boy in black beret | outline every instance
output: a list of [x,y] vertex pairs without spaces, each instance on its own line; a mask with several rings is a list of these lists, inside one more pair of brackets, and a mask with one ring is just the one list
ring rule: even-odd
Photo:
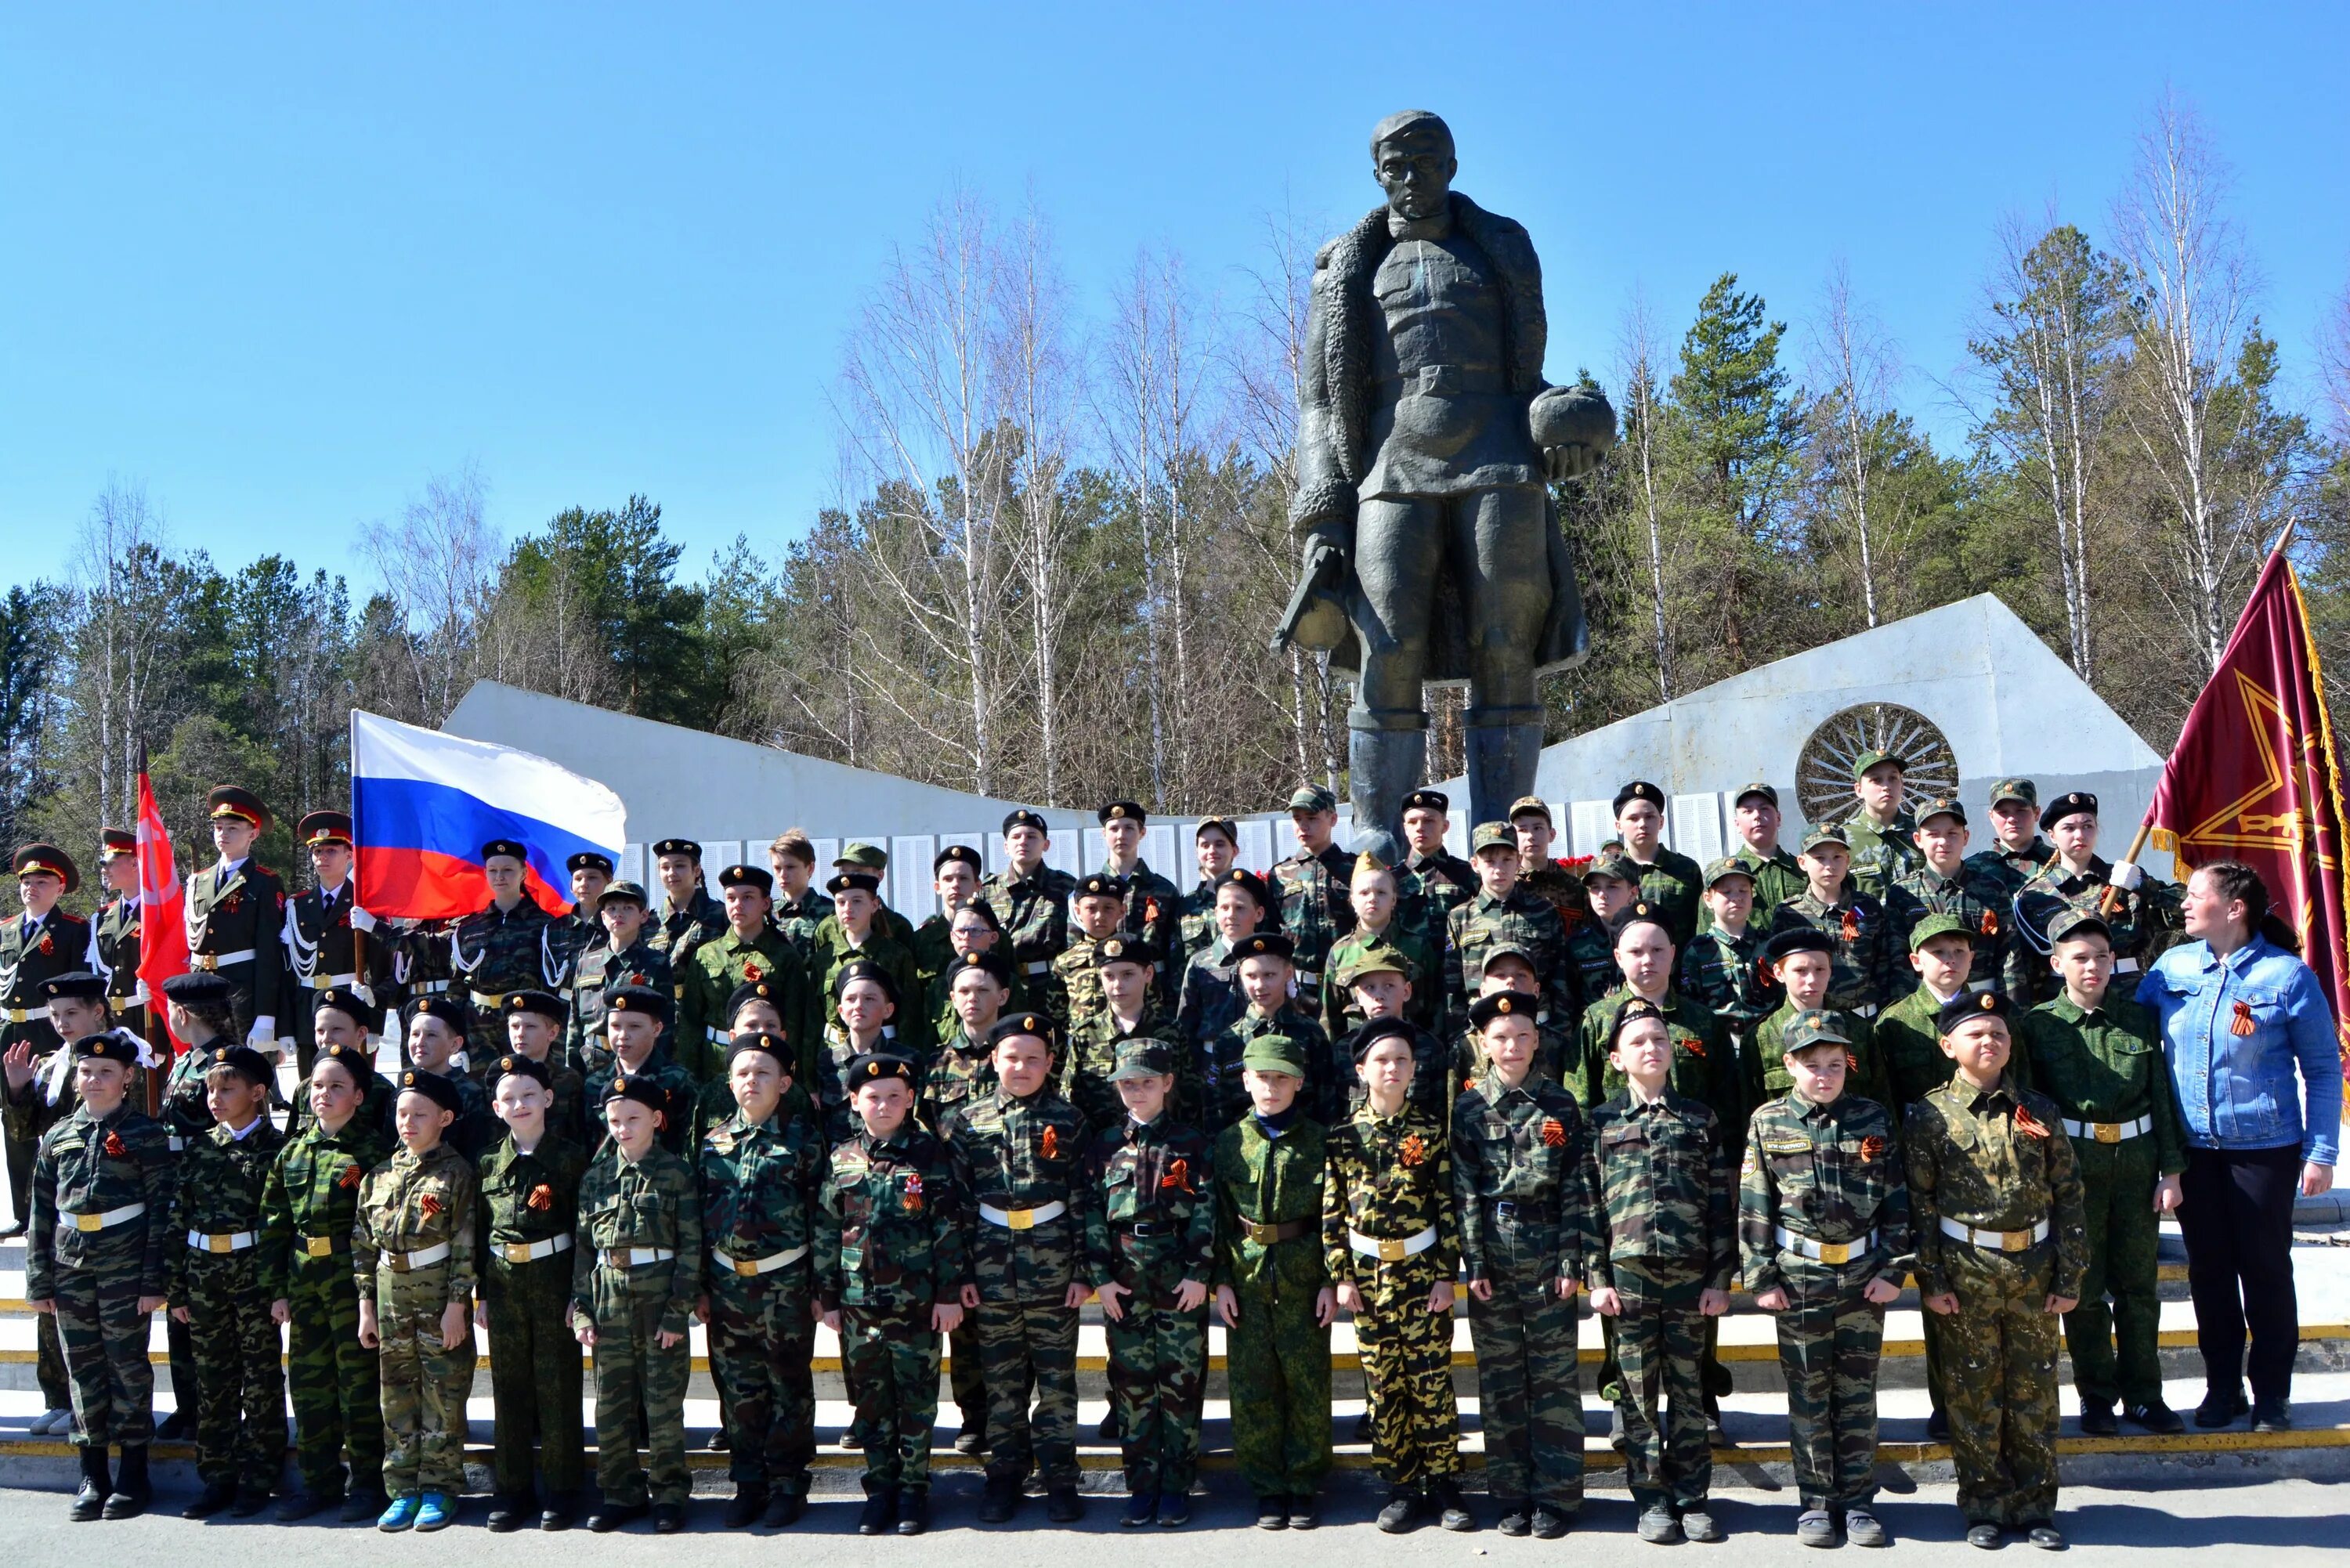
[[[466,1046],[469,1012],[466,1004],[448,996],[427,996],[411,1004],[403,1042],[413,1070],[450,1085],[457,1098],[454,1117],[444,1140],[469,1163],[476,1158],[496,1135],[497,1126],[485,1089],[473,1075],[455,1071],[455,1058]],[[408,1074],[402,1073],[401,1085],[408,1087]]]

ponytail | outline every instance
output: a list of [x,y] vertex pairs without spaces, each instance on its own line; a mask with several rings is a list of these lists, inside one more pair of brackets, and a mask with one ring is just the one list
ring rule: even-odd
[[2246,910],[2248,932],[2258,935],[2287,951],[2297,954],[2301,951],[2300,937],[2289,922],[2272,909],[2269,891],[2259,873],[2248,865],[2234,861],[2219,861],[2196,868],[2209,878],[2213,891],[2224,901],[2243,903]]

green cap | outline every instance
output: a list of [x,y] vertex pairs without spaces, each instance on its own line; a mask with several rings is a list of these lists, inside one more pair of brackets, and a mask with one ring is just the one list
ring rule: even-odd
[[843,846],[834,862],[835,867],[852,867],[879,873],[886,868],[889,857],[887,852],[878,846],[859,841],[851,841]]
[[1302,1078],[1305,1073],[1301,1052],[1296,1042],[1286,1036],[1268,1033],[1250,1039],[1244,1046],[1242,1060],[1243,1069],[1276,1073]]
[[2009,778],[1997,781],[1991,788],[1989,800],[1991,805],[1995,806],[2007,802],[2019,802],[2037,810],[2038,803],[2035,782],[2023,778]]
[[1489,848],[1501,847],[1515,851],[1518,846],[1516,833],[1510,824],[1503,822],[1492,822],[1476,826],[1471,836],[1472,855]]
[[1856,783],[1873,768],[1883,763],[1890,763],[1899,771],[1906,774],[1908,767],[1907,760],[1898,754],[1882,750],[1869,750],[1856,758],[1854,764],[1854,776]]
[[1513,824],[1521,815],[1539,815],[1546,824],[1554,821],[1549,805],[1539,796],[1530,794],[1521,797],[1513,803],[1509,809],[1508,817]]
[[599,909],[604,902],[616,900],[634,903],[642,908],[650,908],[650,899],[644,888],[639,883],[628,880],[615,880],[606,885],[596,901],[596,907]]
[[1593,877],[1607,877],[1633,887],[1639,886],[1642,879],[1641,871],[1621,854],[1602,855],[1584,870],[1584,879],[1586,885]]
[[2051,920],[2047,929],[2047,937],[2052,945],[2077,937],[2094,934],[2106,937],[2110,943],[2113,934],[2111,925],[2095,908],[2062,911]]
[[1822,844],[1833,844],[1849,850],[1849,843],[1845,826],[1841,824],[1826,824],[1810,826],[1804,835],[1799,846],[1799,853],[1806,852]]
[[1336,805],[1336,795],[1326,787],[1308,784],[1300,785],[1289,798],[1287,809],[1291,811],[1305,811],[1316,812],[1335,809]]
[[1780,805],[1778,793],[1774,786],[1766,782],[1755,781],[1742,785],[1733,797],[1733,809],[1751,796],[1761,796],[1775,807]]
[[1139,1038],[1121,1043],[1117,1051],[1114,1068],[1107,1080],[1113,1083],[1170,1075],[1176,1071],[1174,1050],[1164,1042],[1152,1038]]
[[1831,1044],[1849,1047],[1851,1042],[1837,1015],[1832,1012],[1817,1009],[1809,1009],[1798,1012],[1784,1027],[1783,1033],[1783,1052],[1793,1053],[1821,1044]]
[[1389,972],[1399,974],[1409,981],[1416,979],[1416,967],[1410,959],[1393,944],[1382,940],[1373,940],[1348,958],[1335,978],[1341,988],[1351,988],[1361,979],[1376,973]]
[[1917,923],[1909,934],[1908,950],[1914,953],[1922,949],[1926,942],[1938,936],[1955,935],[1967,939],[1971,945],[1977,935],[1976,929],[1962,919],[1950,913],[1929,914]]
[[1542,966],[1534,952],[1524,945],[1512,940],[1502,940],[1484,948],[1479,964],[1481,980],[1483,973],[1490,971],[1494,961],[1505,958],[1514,958],[1523,962],[1539,977]]
[[1930,818],[1937,815],[1952,816],[1960,826],[1968,826],[1968,817],[1962,803],[1953,796],[1937,796],[1923,803],[1914,813],[1914,821],[1920,828]]
[[1751,882],[1753,878],[1753,867],[1734,857],[1726,857],[1713,860],[1705,867],[1702,873],[1702,886],[1709,890],[1722,877],[1734,875],[1747,877]]

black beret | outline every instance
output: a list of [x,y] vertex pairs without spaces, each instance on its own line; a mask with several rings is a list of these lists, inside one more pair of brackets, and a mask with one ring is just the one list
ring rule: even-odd
[[1651,1019],[1667,1022],[1665,1013],[1654,1004],[1636,997],[1627,1002],[1611,1023],[1608,1034],[1608,1046],[1612,1049],[1627,1026],[1641,1020]]
[[616,867],[610,857],[598,851],[583,851],[570,856],[565,862],[567,870],[575,873],[584,869],[598,871],[608,878],[614,875]]
[[482,844],[480,852],[484,861],[494,857],[503,856],[528,864],[528,847],[518,840],[498,837]]
[[776,986],[771,979],[763,978],[757,981],[747,981],[737,986],[730,995],[725,1009],[725,1017],[730,1023],[746,1003],[758,1001],[765,1001],[775,1006],[780,1013],[781,1005]]
[[602,1104],[608,1105],[617,1100],[632,1100],[658,1112],[669,1110],[670,1095],[656,1079],[624,1074],[615,1077],[608,1086],[602,1097]]
[[2090,793],[2074,791],[2054,798],[2041,811],[2040,823],[2043,831],[2050,831],[2065,817],[2079,814],[2097,816],[2099,808],[2097,796]]
[[976,848],[964,845],[949,845],[941,848],[934,857],[933,863],[934,873],[950,862],[961,862],[975,872],[983,871],[982,857]]
[[214,971],[192,971],[166,978],[161,988],[167,999],[186,1005],[198,1005],[228,1002],[234,993],[230,979]]
[[1039,813],[1026,808],[1017,808],[1011,812],[1003,819],[1002,832],[1007,835],[1016,828],[1028,827],[1043,832],[1048,831],[1046,823]]
[[1147,823],[1147,812],[1139,803],[1129,800],[1116,800],[1104,805],[1097,809],[1097,820],[1105,825],[1113,820],[1130,820],[1139,824]]
[[980,917],[990,929],[1001,935],[1003,929],[1001,918],[991,903],[982,895],[974,894],[953,904],[950,911],[950,922],[954,915],[969,912]]
[[1613,797],[1612,809],[1619,815],[1625,805],[1633,800],[1644,800],[1662,809],[1666,806],[1665,795],[1659,786],[1648,781],[1638,780],[1626,784]]
[[1938,1033],[1949,1035],[1960,1025],[1970,1019],[1985,1016],[1996,1016],[2012,1026],[2015,1009],[2009,998],[2000,992],[1988,991],[1979,992],[1966,992],[1955,996],[1939,1009],[1937,1014]]
[[795,1058],[785,1037],[779,1033],[764,1030],[756,1030],[731,1036],[726,1060],[730,1067],[736,1057],[747,1052],[758,1052],[770,1056],[788,1074],[795,1064]]
[[221,1052],[213,1064],[213,1071],[225,1067],[234,1071],[249,1082],[265,1086],[274,1086],[276,1077],[276,1063],[253,1047],[238,1044]]
[[374,1073],[374,1050],[366,1044],[338,1043],[319,1046],[314,1058],[312,1068],[314,1074],[318,1064],[330,1062],[341,1067],[363,1088]]
[[305,846],[313,847],[322,845],[338,843],[349,847],[353,841],[353,823],[348,813],[332,810],[319,810],[307,814],[297,824],[296,836]]
[[1112,935],[1097,944],[1094,959],[1097,969],[1118,962],[1134,964],[1148,968],[1154,966],[1159,960],[1155,945],[1144,940]]
[[239,786],[224,785],[213,789],[207,796],[208,815],[211,818],[230,817],[243,820],[265,832],[271,821],[271,815],[256,794]]
[[999,954],[990,951],[986,952],[958,955],[947,967],[943,973],[950,989],[960,973],[974,970],[985,972],[1008,988],[1013,984],[1013,972],[1010,963]]
[[364,999],[353,989],[342,986],[332,986],[316,992],[313,1002],[313,1010],[331,1010],[343,1013],[366,1031],[372,1033],[380,1026],[380,1010]]
[[89,1001],[102,1000],[106,995],[107,982],[105,978],[90,971],[76,971],[52,976],[39,982],[38,991],[46,1002],[65,999]]
[[411,1024],[417,1020],[427,1017],[438,1019],[462,1033],[468,1028],[469,1015],[466,1004],[447,995],[430,995],[414,1000],[408,1006],[406,1016]]
[[656,841],[650,848],[656,857],[676,855],[686,856],[699,862],[702,852],[702,846],[696,841],[681,837],[671,837]]
[[879,888],[879,878],[869,872],[852,871],[837,873],[825,883],[826,890],[828,894],[838,895],[853,888],[878,895]]
[[1232,945],[1231,958],[1234,964],[1250,958],[1263,956],[1274,956],[1286,960],[1294,958],[1295,947],[1293,940],[1285,932],[1275,931],[1252,933],[1237,940]]
[[1482,1030],[1495,1018],[1507,1016],[1523,1018],[1530,1023],[1535,1023],[1541,1001],[1535,997],[1506,991],[1481,996],[1471,1002],[1468,1010],[1471,1028]]
[[463,1105],[457,1084],[451,1078],[421,1069],[410,1068],[401,1073],[398,1086],[402,1093],[416,1092],[429,1098],[441,1108],[455,1113],[462,1113]]
[[1054,1027],[1049,1016],[1039,1012],[1025,1012],[1001,1018],[989,1033],[988,1043],[993,1047],[1010,1038],[1030,1036],[1039,1039],[1050,1048],[1054,1042]]
[[1796,952],[1835,953],[1835,941],[1825,931],[1809,924],[1783,929],[1772,935],[1763,945],[1762,955],[1765,962],[1773,964]]
[[1125,877],[1104,872],[1098,872],[1087,876],[1076,883],[1072,893],[1073,898],[1094,897],[1110,898],[1124,900],[1128,892],[1128,883]]
[[1668,939],[1671,940],[1671,930],[1667,911],[1661,905],[1644,899],[1637,899],[1613,914],[1607,926],[1612,945],[1629,927],[1638,924],[1652,924],[1666,931]]
[[507,992],[501,1004],[502,1011],[508,1016],[525,1013],[539,1015],[561,1024],[568,1020],[568,1011],[561,999],[550,992],[534,989],[525,989]]
[[1443,791],[1431,789],[1420,789],[1405,795],[1402,805],[1403,810],[1426,809],[1443,814],[1449,813],[1449,797]]
[[488,1075],[491,1087],[494,1091],[499,1080],[507,1075],[521,1075],[531,1079],[543,1087],[552,1088],[552,1074],[546,1064],[517,1053],[508,1053],[498,1057],[490,1068]]
[[1247,868],[1235,867],[1219,876],[1212,884],[1214,890],[1219,891],[1229,886],[1240,887],[1256,899],[1261,908],[1269,909],[1272,903],[1270,894],[1262,878]]
[[140,1057],[140,1044],[135,1037],[121,1030],[110,1030],[73,1042],[72,1049],[74,1060],[101,1060],[116,1062],[127,1065],[137,1065]]
[[869,960],[856,960],[843,966],[835,976],[832,993],[836,1002],[844,993],[848,984],[857,980],[871,980],[880,986],[888,999],[895,1005],[901,1002],[897,980],[886,968]]
[[1408,1020],[1398,1015],[1368,1021],[1357,1028],[1351,1044],[1352,1059],[1358,1065],[1364,1061],[1371,1048],[1383,1040],[1393,1038],[1403,1040],[1408,1047],[1416,1043],[1417,1030]]
[[615,989],[608,998],[608,1012],[650,1013],[664,1024],[670,1021],[672,1012],[672,999],[667,992],[649,985],[630,984]]
[[845,1073],[846,1088],[852,1094],[862,1085],[879,1081],[896,1080],[912,1085],[916,1075],[915,1064],[904,1057],[879,1054],[864,1054],[852,1059]]
[[745,864],[737,864],[727,867],[720,873],[717,879],[722,888],[746,886],[754,888],[764,895],[772,895],[774,875],[768,870]]

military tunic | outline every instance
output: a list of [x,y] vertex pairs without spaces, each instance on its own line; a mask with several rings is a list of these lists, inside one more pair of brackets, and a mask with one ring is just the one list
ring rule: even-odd
[[824,921],[835,916],[835,902],[827,896],[812,886],[796,899],[776,897],[769,910],[769,921],[788,940],[806,964],[812,961],[815,934]]
[[1995,880],[1962,866],[1958,875],[1945,877],[1929,865],[1922,865],[1896,881],[1884,900],[1898,929],[1897,956],[1908,952],[1910,935],[1928,915],[1948,915],[1963,921],[1974,935],[1974,952],[1969,978],[1970,989],[2003,989],[2012,968],[2010,953],[2016,941],[2010,900]]
[[1045,1010],[1055,1022],[1059,1038],[1067,1039],[1081,1023],[1089,1024],[1107,1007],[1095,963],[1097,940],[1074,930],[1067,947],[1052,960],[1045,999]]
[[[683,1405],[691,1372],[690,1323],[706,1270],[701,1195],[693,1168],[660,1143],[632,1161],[608,1137],[582,1179],[571,1290],[571,1321],[595,1329],[597,1480],[607,1506],[684,1505],[692,1487],[686,1459]],[[640,1418],[650,1464],[639,1464],[638,1445]]]
[[1235,1463],[1244,1484],[1259,1497],[1311,1497],[1331,1461],[1330,1332],[1315,1314],[1318,1295],[1330,1285],[1319,1229],[1325,1207],[1326,1152],[1324,1127],[1293,1109],[1276,1128],[1252,1114],[1217,1136],[1212,1155],[1217,1210],[1214,1285],[1234,1291],[1238,1320],[1227,1328],[1227,1372]]
[[818,934],[808,972],[815,984],[818,1009],[829,1027],[836,1020],[840,972],[851,963],[862,961],[875,964],[889,975],[897,1006],[889,1027],[900,1050],[919,1060],[930,1044],[930,1021],[923,1016],[925,993],[914,955],[908,946],[884,929],[878,918],[862,944],[850,945],[847,933],[835,923]]
[[1070,929],[1068,904],[1076,878],[1041,862],[1024,877],[1008,867],[983,878],[981,891],[996,915],[1003,932],[1002,950],[1031,993],[1046,983],[1052,961],[1068,943]]
[[2061,857],[2053,857],[2014,896],[2012,906],[2016,940],[2011,950],[2011,993],[2021,1002],[2036,1003],[2053,999],[2064,987],[2048,962],[2052,949],[2046,934],[2059,915],[2073,911],[2096,913],[2110,928],[2116,985],[2134,990],[2139,975],[2184,932],[2179,888],[2148,877],[2137,889],[2114,892],[2115,908],[2108,913],[2103,907],[2113,867],[2102,857],[2093,856],[2085,873],[2070,873]]
[[[1747,1081],[1734,1044],[1720,1019],[1700,1002],[1675,989],[1653,1003],[1664,1015],[1673,1049],[1670,1080],[1673,1090],[1711,1108],[1719,1118],[1733,1162],[1739,1151],[1749,1099]],[[1617,1019],[1635,996],[1627,988],[1612,992],[1586,1012],[1582,1028],[1580,1077],[1567,1085],[1586,1108],[1595,1107],[1625,1090],[1627,1080],[1609,1057],[1609,1037]]]
[[353,929],[354,883],[348,877],[332,891],[314,886],[289,898],[280,933],[286,961],[286,1014],[280,1020],[280,1036],[294,1040],[299,1077],[306,1080],[316,1054],[314,1015],[317,992],[333,987],[356,988],[372,1002],[377,983],[383,979],[385,948],[369,943],[366,972],[360,972],[359,944],[362,934]]
[[1676,990],[1702,1003],[1717,1016],[1744,1058],[1754,1054],[1758,1026],[1782,1003],[1783,991],[1763,965],[1762,955],[1767,929],[1752,924],[1736,937],[1718,926],[1708,926],[1679,954]]
[[660,895],[662,908],[651,911],[643,933],[646,942],[656,951],[664,955],[674,968],[682,964],[695,943],[725,930],[729,924],[723,903],[713,897],[699,883],[683,909],[670,904],[665,890]]
[[1385,931],[1374,932],[1359,926],[1335,944],[1329,952],[1318,992],[1310,996],[1301,992],[1301,1000],[1315,1009],[1323,1032],[1333,1040],[1350,1033],[1367,1017],[1349,989],[1337,981],[1356,956],[1376,944],[1399,950],[1411,965],[1412,996],[1406,1005],[1405,1015],[1424,1029],[1441,1032],[1444,1022],[1443,972],[1439,956],[1445,931],[1440,927],[1433,945],[1416,931],[1402,930],[1400,919],[1393,919]]
[[728,1000],[743,983],[769,981],[786,1040],[795,1054],[790,1069],[795,1082],[806,1082],[815,1064],[815,1044],[827,1010],[800,956],[781,935],[764,929],[751,941],[743,940],[731,927],[697,943],[673,972],[677,1006],[675,1033],[679,1060],[701,1084],[723,1082],[733,1022],[727,1012]]
[[1698,929],[1702,900],[1702,868],[1696,860],[1659,845],[1653,861],[1643,863],[1626,856],[1627,862],[1640,872],[1640,896],[1644,900],[1661,908],[1666,914],[1669,929],[1677,950],[1687,948]]
[[571,1019],[566,1033],[566,1052],[570,1066],[589,1079],[610,1064],[611,1055],[604,1023],[612,994],[627,985],[644,986],[673,995],[676,988],[669,958],[650,946],[640,934],[639,940],[619,952],[607,946],[587,950],[576,964],[571,992]]
[[1481,888],[1471,899],[1452,910],[1448,919],[1445,987],[1446,1003],[1457,1016],[1463,1015],[1482,978],[1487,952],[1503,944],[1519,947],[1533,957],[1544,1007],[1561,1018],[1576,1015],[1586,999],[1577,990],[1575,967],[1568,956],[1566,929],[1554,906],[1540,896],[1519,886],[1504,899],[1497,899]]
[[570,1326],[569,1302],[578,1194],[587,1164],[585,1147],[550,1120],[536,1147],[525,1153],[510,1132],[484,1151],[478,1164],[480,1233],[477,1252],[480,1298],[487,1313],[494,1415],[493,1466],[495,1491],[501,1499],[525,1500],[533,1495],[535,1469],[543,1469],[548,1492],[558,1499],[576,1493],[585,1479],[580,1412],[583,1385],[580,1348]]
[[1171,1003],[1180,978],[1181,916],[1183,895],[1174,882],[1152,870],[1139,856],[1130,870],[1119,872],[1105,864],[1101,868],[1106,874],[1124,877],[1128,886],[1118,935],[1150,942],[1161,956],[1153,975],[1153,992]]
[[141,905],[136,894],[109,898],[89,923],[88,968],[106,978],[109,1014],[114,1025],[143,1038],[150,997],[144,981],[138,972],[141,937]]
[[1831,976],[1824,1005],[1867,1018],[1911,988],[1914,979],[1902,956],[1903,940],[1898,924],[1878,899],[1846,884],[1838,901],[1830,906],[1807,891],[1779,905],[1773,916],[1773,934],[1808,926],[1827,934],[1834,945]]
[[[1907,1103],[1896,1099],[1886,1051],[1886,1033],[1882,1026],[1891,1013],[1880,1012],[1874,1020],[1835,1009],[1827,1009],[1847,1037],[1847,1093],[1888,1107]],[[1794,1080],[1784,1065],[1785,1031],[1802,1011],[1791,1001],[1784,1001],[1759,1025],[1749,1081],[1748,1104],[1757,1107],[1791,1091]],[[1932,1048],[1949,1074],[1950,1060],[1940,1054],[1937,1035]],[[1930,1029],[1935,1011],[1930,1007],[1924,1010]]]
[[[1076,1106],[1091,1127],[1115,1127],[1128,1113],[1110,1079],[1118,1048],[1126,1041],[1149,1037],[1174,1046],[1178,1033],[1155,990],[1146,992],[1143,1009],[1131,1029],[1122,1024],[1107,1004],[1067,1034],[1056,1067],[1061,1093]],[[1178,1052],[1180,1064],[1169,1107],[1176,1114],[1196,1121],[1201,1086],[1195,1067]]]
[[286,951],[281,939],[286,898],[279,875],[250,857],[231,866],[215,865],[191,874],[184,886],[183,916],[192,970],[217,972],[231,981],[234,1034],[244,1040],[258,1017],[270,1017],[282,1027],[287,1004]]
[[700,1137],[702,1091],[691,1076],[658,1045],[634,1068],[627,1068],[616,1058],[609,1059],[605,1066],[590,1074],[587,1080],[587,1104],[598,1108],[597,1120],[590,1129],[589,1152],[594,1156],[609,1146],[608,1133],[602,1124],[600,1110],[612,1081],[623,1075],[634,1080],[650,1079],[665,1092],[666,1103],[662,1109],[662,1124],[656,1138],[660,1147],[682,1158],[692,1148]]
[[1907,808],[1898,812],[1890,822],[1880,825],[1864,810],[1857,811],[1843,824],[1850,855],[1849,885],[1883,903],[1892,888],[1904,877],[1924,866],[1924,855],[1915,842],[1916,819]]
[[1357,921],[1348,898],[1355,857],[1332,844],[1315,855],[1301,848],[1272,867],[1266,879],[1274,896],[1279,927],[1293,939],[1299,994],[1312,996],[1317,992],[1331,948],[1338,939],[1351,932]]
[[286,1140],[265,1111],[249,1125],[242,1139],[222,1124],[194,1141],[177,1162],[177,1192],[170,1220],[167,1307],[188,1310],[196,1376],[194,1393],[198,1474],[203,1481],[265,1494],[274,1489],[283,1466],[286,1435],[284,1368],[260,1248],[263,1197],[267,1177]]
[[730,1471],[737,1486],[805,1497],[815,1450],[816,1402],[812,1372],[816,1266],[810,1259],[828,1160],[821,1131],[809,1118],[789,1116],[780,1108],[763,1122],[751,1122],[740,1110],[705,1132],[698,1151],[704,1234],[708,1246],[709,1342],[712,1369],[726,1395],[731,1441]]
[[1413,852],[1405,861],[1406,867],[1420,878],[1446,915],[1472,897],[1481,884],[1473,867],[1467,860],[1441,849],[1427,856]]
[[[362,1179],[352,1240],[354,1273],[363,1300],[373,1298],[379,1324],[385,1452],[382,1484],[393,1498],[426,1491],[462,1493],[466,1414],[477,1359],[470,1318],[475,1282],[477,1182],[472,1166],[456,1149],[444,1143],[420,1153],[404,1147]],[[452,1305],[463,1308],[468,1320],[457,1346],[443,1345],[442,1315]]]
[[458,920],[449,933],[452,974],[464,989],[469,1002],[466,1047],[470,1076],[482,1082],[506,1044],[503,1002],[509,991],[550,988],[561,981],[561,971],[549,972],[544,938],[550,919],[526,894],[510,909],[501,909],[494,902]]
[[2003,907],[2011,905],[2014,895],[2056,857],[2053,845],[2036,833],[2028,846],[2021,850],[2010,850],[1996,841],[1988,848],[1965,857],[1965,869],[1983,875],[2001,889]]
[[[1749,915],[1749,929],[1767,933],[1772,929],[1776,906],[1804,893],[1808,881],[1796,857],[1779,846],[1767,857],[1761,855],[1750,845],[1743,845],[1730,857],[1747,871],[1754,885],[1754,897]],[[1711,926],[1710,910],[1703,924]]]

